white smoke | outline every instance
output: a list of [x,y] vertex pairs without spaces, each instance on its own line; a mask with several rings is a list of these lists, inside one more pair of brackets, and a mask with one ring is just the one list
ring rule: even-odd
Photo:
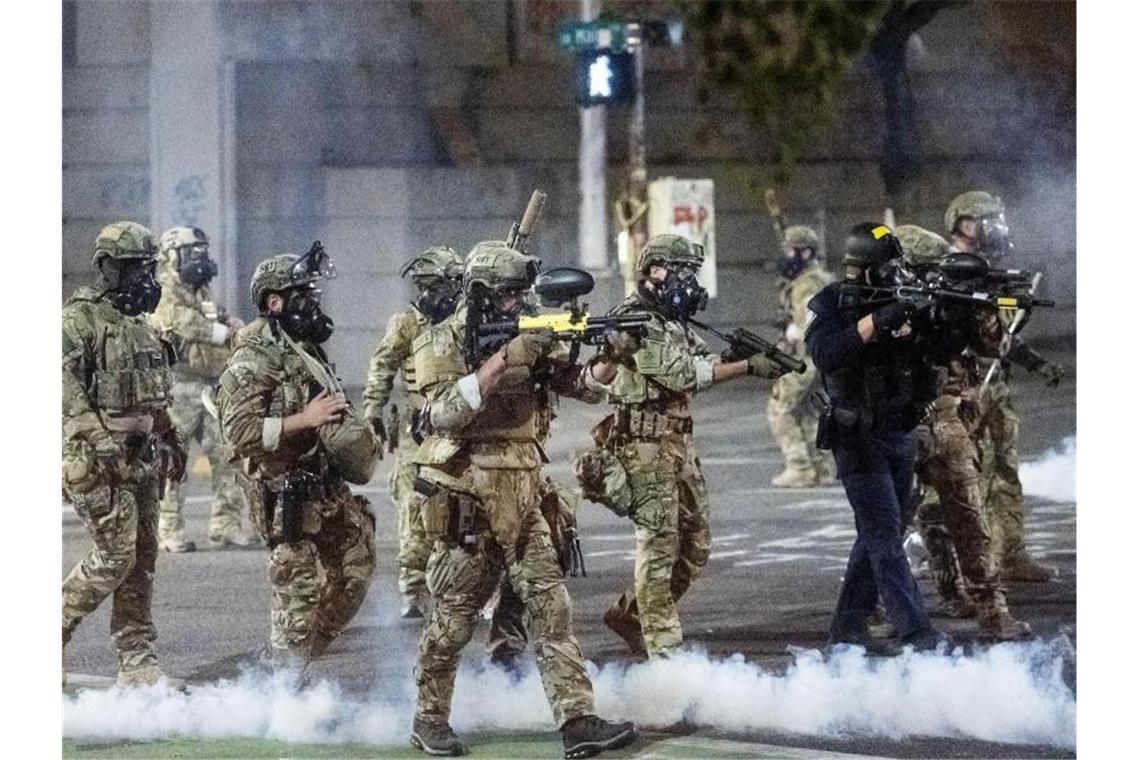
[[1060,502],[1076,502],[1076,435],[1065,437],[1060,446],[1051,450],[1037,460],[1021,463],[1019,470],[1019,474],[1025,494],[1037,496]]
[[[817,650],[798,650],[785,675],[771,673],[737,655],[721,661],[694,650],[649,663],[591,668],[599,714],[612,718],[628,718],[646,727],[666,727],[682,722],[733,731],[774,731],[826,737],[878,736],[899,739],[910,736],[969,738],[1000,742],[1075,747],[1075,695],[1062,678],[1062,668],[1074,655],[1067,638],[1002,645],[971,654],[910,653],[894,658],[867,658],[859,648],[838,651],[825,659]],[[256,737],[296,742],[404,743],[411,725],[413,698],[411,682],[365,702],[347,702],[337,687],[324,681],[295,693],[285,680],[246,676],[236,681],[189,687],[186,694],[161,686],[131,690],[84,691],[64,698],[64,737],[77,738]],[[538,675],[532,666],[517,684],[499,669],[462,668],[457,682],[452,723],[456,729],[548,730],[554,727]]]

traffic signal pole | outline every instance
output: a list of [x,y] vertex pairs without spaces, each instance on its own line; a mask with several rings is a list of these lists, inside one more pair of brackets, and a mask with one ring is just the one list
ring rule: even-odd
[[645,139],[645,101],[644,97],[645,43],[640,25],[631,23],[627,27],[627,41],[633,54],[636,95],[631,111],[629,131],[629,172],[623,197],[615,205],[615,211],[618,222],[623,231],[622,242],[625,248],[624,265],[622,271],[626,296],[633,293],[636,287],[637,274],[634,268],[637,254],[648,239],[648,208],[647,169]]
[[[579,249],[579,263],[582,268],[598,274],[608,272],[607,261],[608,230],[606,180],[606,105],[596,105],[591,107],[579,107],[580,139],[578,162],[579,190],[578,237]],[[587,22],[595,20],[599,14],[600,0],[580,0],[580,19]]]

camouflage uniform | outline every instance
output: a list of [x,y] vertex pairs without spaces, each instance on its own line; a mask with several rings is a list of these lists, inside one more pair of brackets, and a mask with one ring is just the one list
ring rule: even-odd
[[418,447],[412,436],[413,418],[418,416],[423,406],[423,398],[418,389],[412,352],[413,341],[429,327],[429,320],[412,305],[391,317],[384,335],[372,356],[363,397],[363,411],[365,419],[381,419],[391,394],[395,375],[402,372],[407,395],[405,404],[398,417],[398,430],[389,430],[387,435],[398,436],[396,457],[388,479],[389,494],[398,511],[399,546],[398,555],[399,574],[398,583],[406,605],[426,595],[424,572],[431,547],[424,535],[419,510],[420,499],[413,498],[413,486],[416,474],[413,457]]
[[[338,388],[331,366],[318,346],[292,340],[273,320],[262,316],[240,331],[237,346],[220,378],[217,402],[223,436],[243,464],[238,476],[249,503],[251,522],[270,547],[269,576],[272,587],[270,651],[275,663],[299,662],[320,655],[350,622],[364,600],[375,570],[375,519],[365,498],[351,493],[345,482],[362,483],[369,481],[380,451],[369,425],[350,409],[342,421],[302,431],[287,439],[280,437],[284,418],[302,411],[318,386]],[[282,505],[292,493],[300,503],[300,523],[296,536],[290,536]],[[276,257],[260,264],[257,273],[276,260],[296,260],[292,257]]]
[[[504,572],[524,607],[544,689],[559,725],[593,713],[593,693],[581,651],[571,628],[571,604],[555,554],[550,527],[540,511],[542,449],[538,442],[541,409],[547,404],[548,389],[563,395],[584,395],[576,365],[552,364],[552,376],[537,389],[529,366],[513,366],[489,395],[480,397],[474,372],[465,355],[468,307],[464,303],[454,315],[420,336],[415,343],[416,375],[427,401],[428,435],[416,455],[421,480],[417,490],[429,492],[422,508],[426,534],[434,542],[427,568],[427,584],[435,604],[421,639],[417,675],[416,725],[445,726],[448,720],[459,653],[470,639],[480,610],[490,599]],[[479,243],[467,259],[467,293],[473,272],[490,272],[503,283],[528,284],[522,272],[533,269],[537,261],[508,250],[502,242]]]
[[802,341],[806,327],[806,304],[812,297],[835,278],[818,263],[814,261],[780,290],[780,305],[787,324],[780,348],[805,362],[808,367],[804,373],[787,373],[773,382],[767,409],[767,419],[785,460],[785,470],[773,479],[773,485],[817,485],[832,480],[832,475],[826,457],[815,446],[818,415],[810,405],[810,394],[818,385],[816,369]]
[[[167,245],[168,237],[186,228],[176,228],[163,234],[162,262],[158,277],[163,287],[162,300],[150,319],[153,328],[177,349],[180,359],[175,369],[170,415],[183,442],[198,441],[210,464],[214,500],[208,530],[210,542],[244,545],[249,541],[240,531],[242,515],[245,510],[244,497],[234,481],[234,474],[229,462],[230,455],[222,441],[218,421],[206,408],[202,396],[211,393],[228,357],[230,331],[220,319],[208,286],[194,287],[183,282],[178,276],[176,248]],[[159,543],[168,548],[185,546],[183,509],[185,501],[181,486],[171,483],[159,505]],[[183,242],[176,238],[170,243]]]
[[[969,433],[977,422],[979,377],[976,354],[993,355],[1000,349],[1001,325],[996,310],[980,312],[964,310],[946,313],[947,324],[938,336],[946,340],[947,352],[933,356],[944,375],[929,419],[920,424],[916,431],[919,444],[917,471],[921,481],[931,486],[938,496],[937,506],[930,502],[924,503],[920,523],[926,527],[940,593],[943,599],[957,597],[958,582],[952,571],[959,568],[966,591],[974,604],[981,633],[1001,639],[1021,637],[1029,632],[1028,626],[1011,616],[998,574],[989,530],[985,518],[978,451]],[[908,263],[919,268],[936,262],[950,249],[945,240],[930,232],[909,225],[898,228],[898,236]],[[943,529],[953,545],[953,556],[937,535]]]
[[[161,341],[141,315],[127,316],[97,289],[81,286],[63,306],[62,403],[63,425],[63,490],[95,543],[89,552],[68,574],[62,586],[62,635],[64,648],[83,617],[97,608],[108,595],[113,595],[111,634],[118,651],[120,683],[154,682],[160,674],[153,646],[156,635],[151,606],[157,547],[157,503],[160,479],[165,478],[160,457],[155,456],[156,436],[177,449],[178,441],[165,410],[169,402],[174,354],[170,346]],[[97,240],[96,263],[103,257],[153,260],[155,252],[151,232],[134,223],[118,223],[102,229]]]

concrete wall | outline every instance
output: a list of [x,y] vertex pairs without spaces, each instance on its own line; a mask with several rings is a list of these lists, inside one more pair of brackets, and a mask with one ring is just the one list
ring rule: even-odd
[[[548,39],[552,20],[573,15],[576,2],[515,2],[513,22],[506,2],[230,2],[216,4],[225,55],[234,62],[235,209],[238,282],[246,282],[257,260],[274,252],[302,250],[319,237],[336,259],[343,276],[328,288],[344,378],[355,383],[377,331],[405,297],[397,265],[428,244],[447,243],[461,250],[488,236],[502,237],[535,186],[550,194],[534,248],[551,265],[575,262],[578,119],[568,88],[570,59]],[[1043,156],[1039,81],[1009,64],[987,32],[986,8],[972,4],[943,12],[921,33],[925,51],[915,56],[914,79],[921,121],[925,174],[910,221],[939,229],[946,201],[964,189],[989,188],[1006,200],[1019,251],[1017,266],[1047,268],[1046,293],[1070,308],[1036,316],[1030,330],[1072,335],[1075,323],[1075,157]],[[717,182],[718,250],[722,296],[710,307],[714,321],[762,324],[775,308],[772,277],[757,263],[776,251],[769,221],[742,184],[740,167],[769,165],[772,151],[751,133],[734,103],[722,96],[700,106],[688,51],[653,49],[650,54],[646,101],[650,176],[711,177]],[[146,211],[118,201],[111,189],[145,177],[146,143],[145,58],[101,64],[89,44],[79,64],[65,68],[65,250],[78,227],[91,238],[97,218]],[[810,222],[823,210],[834,254],[851,223],[881,216],[885,200],[879,172],[883,124],[878,83],[864,70],[855,70],[841,93],[837,123],[804,155],[799,172],[783,196],[791,222]],[[146,25],[146,4],[79,3],[80,40]],[[611,193],[620,186],[626,152],[627,109],[613,107],[608,114]],[[95,110],[81,113],[81,79],[98,79]],[[595,308],[614,299],[617,290],[603,282]]]

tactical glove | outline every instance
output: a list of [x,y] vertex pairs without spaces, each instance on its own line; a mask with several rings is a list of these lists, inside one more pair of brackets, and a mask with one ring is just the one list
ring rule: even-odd
[[747,374],[769,379],[773,379],[778,377],[787,372],[762,353],[757,353],[747,359],[748,365]]
[[631,358],[640,348],[640,342],[636,336],[630,333],[611,329],[606,332],[606,354],[614,359],[621,360]]
[[876,334],[883,333],[891,333],[902,327],[914,312],[914,305],[904,301],[899,301],[880,308],[872,313],[872,320]]
[[552,330],[543,329],[541,330],[522,332],[507,343],[503,351],[504,359],[507,367],[526,366],[531,366],[541,357],[546,354],[554,343],[554,334]]

